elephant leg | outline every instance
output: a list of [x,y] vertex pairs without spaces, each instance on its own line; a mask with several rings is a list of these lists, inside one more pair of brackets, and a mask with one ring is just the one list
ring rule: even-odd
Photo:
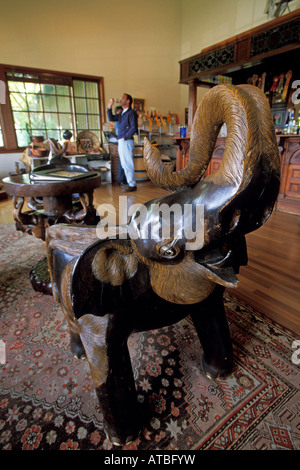
[[213,293],[200,304],[200,309],[192,313],[191,316],[200,340],[204,352],[202,360],[203,370],[207,376],[214,379],[218,378],[223,378],[227,376],[232,372],[233,362],[232,342],[226,317],[223,299],[224,287],[217,285]]
[[127,341],[128,337],[132,330],[129,326],[128,318],[124,315],[108,314],[102,317],[87,314],[79,318],[80,334],[90,366],[93,380],[103,416],[103,424],[107,437],[116,445],[125,445],[137,437],[141,425],[139,416],[136,392]]

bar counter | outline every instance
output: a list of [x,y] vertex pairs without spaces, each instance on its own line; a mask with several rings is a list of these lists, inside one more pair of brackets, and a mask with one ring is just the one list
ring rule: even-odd
[[[275,210],[300,215],[300,135],[287,135],[279,134],[277,138],[281,159],[281,184]],[[188,135],[186,138],[174,138],[174,142],[177,147],[176,164],[176,171],[183,169],[187,164],[189,156],[190,138]],[[211,174],[217,170],[221,164],[226,141],[226,137],[219,137],[216,143],[213,155],[207,169],[206,174]]]

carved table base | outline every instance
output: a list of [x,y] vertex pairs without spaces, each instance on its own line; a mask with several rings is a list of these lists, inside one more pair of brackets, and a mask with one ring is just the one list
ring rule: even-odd
[[[101,185],[101,175],[97,173],[95,176],[76,180],[64,181],[40,181],[32,183],[28,174],[4,178],[3,181],[6,192],[13,197],[13,214],[16,225],[16,229],[34,236],[45,241],[47,231],[50,226],[58,224],[85,225],[96,225],[100,219],[93,204],[93,190]],[[37,263],[30,272],[30,279],[34,290],[41,292],[52,296],[52,292],[46,257]]]
[[25,198],[13,196],[14,212],[14,217],[17,229],[45,240],[45,234],[47,227],[59,223],[86,225],[96,225],[100,219],[93,205],[93,192],[91,191],[79,195],[78,200],[72,200],[71,194],[67,199],[66,196],[59,198],[51,198],[53,197],[44,198],[43,202],[38,201],[36,208],[33,206],[34,199],[30,198],[27,204],[32,210],[23,212],[22,210],[25,202]]
[[[24,198],[18,197],[13,197],[14,207],[14,216],[16,224],[16,229],[34,236],[45,241],[46,231],[49,226],[59,223],[95,225],[101,220],[97,215],[96,210],[93,205],[93,195],[91,192],[79,195],[79,200],[71,201],[70,205],[71,209],[66,209],[64,213],[60,214],[56,211],[57,217],[45,214],[45,208],[39,200],[39,205],[35,210],[33,197],[26,204],[34,210],[23,212]],[[46,295],[52,295],[52,287],[49,274],[47,258],[45,257],[38,262],[33,268],[30,273],[30,279],[33,289]],[[52,213],[55,214],[55,205]],[[49,197],[47,201],[49,206]]]
[[45,257],[37,262],[33,268],[30,273],[30,279],[33,289],[38,292],[41,292],[46,295],[52,295],[52,285],[50,279],[50,274],[49,274],[47,258]]

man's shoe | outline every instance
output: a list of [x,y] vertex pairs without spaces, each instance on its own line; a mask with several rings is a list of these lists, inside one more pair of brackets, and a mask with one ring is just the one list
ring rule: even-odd
[[137,190],[137,186],[133,186],[126,185],[122,186],[122,191],[125,192],[132,192]]

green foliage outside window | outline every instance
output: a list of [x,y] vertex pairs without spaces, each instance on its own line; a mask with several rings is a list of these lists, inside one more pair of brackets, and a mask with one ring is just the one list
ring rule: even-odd
[[[18,81],[17,74],[14,74],[14,80],[8,80],[8,85],[10,100],[18,146],[21,147],[27,146],[31,141],[31,135],[42,135],[45,139],[52,138],[59,140],[63,140],[63,131],[70,130],[75,138],[77,134],[83,130],[89,130],[93,132],[100,138],[100,124],[99,109],[98,86],[96,82],[92,82],[80,80],[74,80],[72,85],[63,85],[43,83],[37,83],[26,80],[25,74],[18,78],[23,81]],[[2,136],[0,132],[0,147]]]

